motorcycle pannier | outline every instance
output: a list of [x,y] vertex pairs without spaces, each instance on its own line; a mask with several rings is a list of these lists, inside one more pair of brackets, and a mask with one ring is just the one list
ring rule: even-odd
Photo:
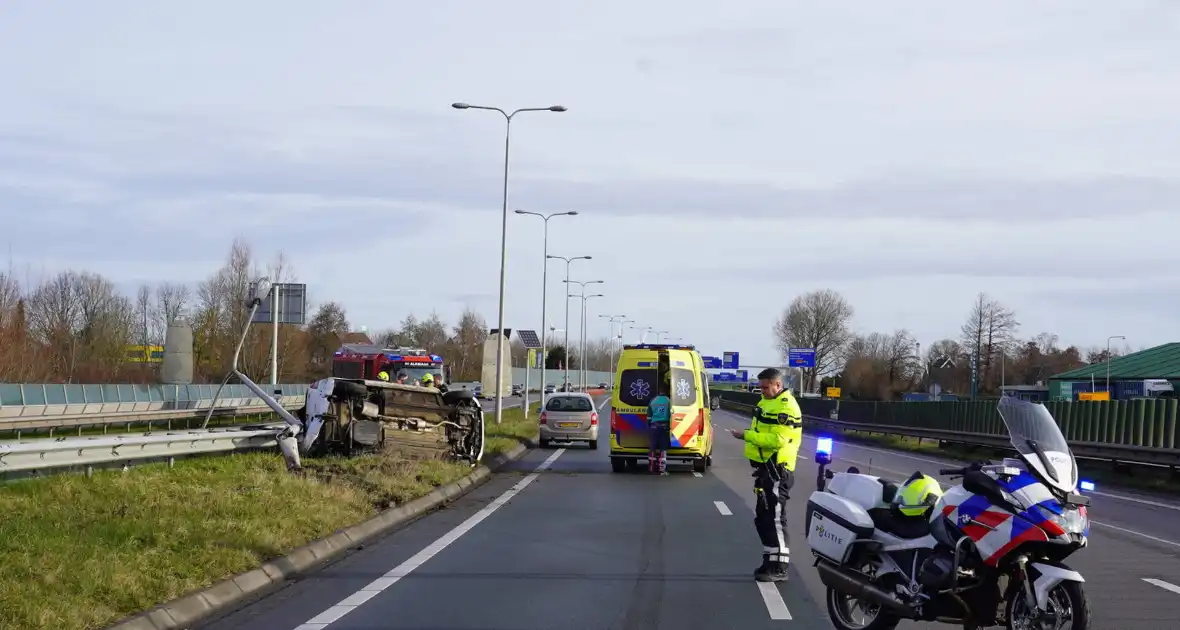
[[814,492],[809,499],[806,512],[807,539],[809,546],[814,553],[837,563],[845,562],[854,540],[871,538],[875,528],[871,518],[861,506],[838,495],[826,492]]

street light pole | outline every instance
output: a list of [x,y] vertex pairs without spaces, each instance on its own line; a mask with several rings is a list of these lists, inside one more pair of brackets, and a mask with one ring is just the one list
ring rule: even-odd
[[604,294],[597,294],[585,295],[585,284],[601,283],[603,281],[577,282],[575,281],[570,284],[582,284],[582,294],[568,294],[566,298],[581,298],[581,324],[579,344],[579,368],[578,372],[579,386],[584,390],[586,385],[585,380],[586,363],[585,358],[586,326],[586,306],[589,299],[597,297],[604,297]]
[[620,335],[621,337],[622,321],[626,319],[626,315],[607,315],[603,314],[598,317],[608,319],[609,333],[609,369],[610,383],[613,390],[614,385],[615,369],[615,353],[616,337],[614,331],[614,325],[617,320],[620,324]]
[[641,331],[639,343],[644,343],[646,339],[646,335],[654,328],[651,326],[645,326],[643,327],[637,327],[634,329]]
[[657,344],[661,343],[663,335],[669,334],[669,331],[652,331],[656,336],[656,342]]
[[[569,382],[569,361],[570,357],[569,338],[569,297],[565,301],[564,353],[565,351],[564,368],[564,385],[568,386]],[[566,277],[564,281],[567,285],[571,282],[570,277],[570,267],[572,262],[578,260],[592,260],[592,256],[567,257],[547,255],[547,259],[559,259],[566,262]]]
[[[584,365],[585,361],[584,352],[584,344],[585,324],[584,320],[585,316],[585,304],[583,301],[583,317],[582,330],[579,354],[579,367],[580,380],[584,380]],[[581,287],[582,294],[585,294],[586,285],[593,284],[604,284],[603,280],[583,281],[573,281],[567,278],[564,282],[567,284],[567,291],[570,287],[568,285],[577,284]],[[568,346],[567,348],[567,358],[568,360]],[[567,369],[569,362],[567,361]],[[567,304],[568,306],[568,297]]]
[[[539,396],[542,408],[544,407],[546,382],[547,324],[547,265],[549,257],[547,248],[548,228],[548,221],[552,218],[558,216],[575,216],[579,213],[574,211],[546,214],[525,211],[517,209],[515,214],[536,216],[542,218],[544,227],[543,246],[543,264],[541,330],[541,359]],[[529,394],[526,386],[524,394],[525,402],[523,407],[524,411],[524,418],[528,418]],[[526,366],[526,377],[528,373],[528,366]]]
[[502,207],[502,218],[498,318],[497,322],[499,338],[497,345],[495,396],[495,415],[497,424],[502,423],[503,403],[503,392],[502,383],[504,356],[504,322],[506,275],[506,253],[507,203],[511,122],[516,115],[525,112],[544,111],[563,112],[568,109],[561,105],[537,108],[520,108],[509,113],[499,107],[472,105],[461,102],[452,103],[453,108],[461,110],[478,109],[499,112],[506,120]]
[[1110,369],[1111,353],[1110,346],[1113,339],[1125,340],[1127,337],[1120,335],[1109,336],[1107,341],[1106,362],[1106,389],[1109,398],[1110,395]]

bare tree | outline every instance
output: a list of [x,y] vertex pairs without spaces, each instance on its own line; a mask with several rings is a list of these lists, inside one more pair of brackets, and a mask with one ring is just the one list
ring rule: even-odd
[[978,357],[978,378],[981,390],[986,390],[994,380],[998,383],[998,378],[992,379],[1000,373],[996,365],[1012,348],[1019,325],[1014,313],[997,301],[990,298],[985,293],[979,293],[967,320],[961,330],[963,343],[971,358]]
[[153,337],[162,343],[166,338],[167,328],[175,322],[182,319],[187,319],[191,298],[191,293],[187,285],[164,282],[155,287],[155,306],[153,312],[155,316],[152,325]]
[[349,332],[349,326],[344,308],[338,302],[328,302],[321,305],[309,321],[307,327],[307,350],[310,368],[314,374],[313,378],[322,378],[331,374],[331,363],[334,351],[340,346],[342,338]]
[[463,311],[458,322],[453,329],[448,355],[444,355],[444,359],[450,363],[452,370],[452,379],[460,381],[476,380],[480,378],[482,350],[484,344],[488,337],[488,329],[485,319],[479,314],[469,308]]
[[785,358],[790,348],[815,348],[816,368],[804,370],[806,388],[813,389],[818,375],[828,373],[837,367],[850,336],[848,326],[853,314],[853,308],[837,291],[825,289],[798,296],[793,300],[776,323],[773,330],[778,348]]

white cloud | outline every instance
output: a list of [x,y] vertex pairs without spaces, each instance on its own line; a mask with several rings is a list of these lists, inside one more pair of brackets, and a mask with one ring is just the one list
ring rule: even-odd
[[[458,100],[512,107],[565,104],[570,112],[523,114],[513,126],[510,206],[545,212],[577,209],[582,215],[551,222],[551,252],[596,257],[575,267],[577,278],[602,278],[607,299],[590,307],[596,334],[607,330],[598,313],[621,313],[692,340],[710,353],[739,349],[750,362],[773,362],[769,325],[795,294],[829,285],[850,297],[863,331],[909,327],[926,343],[956,333],[975,293],[986,290],[1016,309],[1029,334],[1051,328],[1069,343],[1098,344],[1109,334],[1126,334],[1134,346],[1170,341],[1177,304],[1174,237],[1180,230],[1180,142],[1177,10],[1158,2],[823,3],[741,0],[728,3],[525,1],[502,5],[440,0],[419,6],[371,1],[338,6],[304,1],[154,5],[114,0],[64,13],[28,0],[7,3],[0,15],[0,141],[0,238],[18,264],[46,274],[69,266],[102,272],[121,282],[197,280],[218,266],[234,236],[246,236],[264,258],[283,248],[318,300],[342,300],[356,323],[378,328],[432,307],[452,319],[465,304],[479,308],[494,326],[499,265],[499,215],[503,120],[492,113],[449,109]],[[512,215],[509,238],[507,325],[533,328],[539,323],[540,223]],[[560,265],[550,266],[551,314],[561,319]]]

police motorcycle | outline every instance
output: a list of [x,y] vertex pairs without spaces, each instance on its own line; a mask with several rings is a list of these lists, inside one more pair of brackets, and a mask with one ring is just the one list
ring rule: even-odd
[[[901,486],[851,467],[847,473],[834,473],[826,468],[832,461],[831,438],[819,438],[815,458],[821,467],[816,490],[809,499],[806,512],[807,537],[821,581],[825,585],[828,616],[838,630],[893,630],[903,619],[960,624],[967,629],[1002,627],[1010,629],[1090,629],[1090,605],[1082,586],[1084,578],[1061,561],[1087,545],[1089,531],[1088,498],[1080,494],[1076,460],[1050,412],[1042,405],[1004,396],[997,407],[1018,455],[996,464],[982,462],[938,471],[962,482],[943,492],[936,480],[917,471]],[[1093,490],[1093,484],[1082,481],[1082,489]]]

